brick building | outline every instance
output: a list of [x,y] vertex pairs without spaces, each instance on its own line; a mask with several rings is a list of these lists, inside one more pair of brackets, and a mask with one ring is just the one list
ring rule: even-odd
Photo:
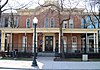
[[[57,11],[54,11],[54,8],[36,7],[38,8],[32,9],[17,9],[17,13],[18,23],[17,28],[1,28],[1,49],[2,51],[6,51],[6,48],[9,46],[9,51],[12,51],[16,49],[19,51],[17,52],[25,52],[23,51],[29,52],[33,52],[34,42],[33,41],[34,31],[33,18],[36,17],[38,18],[37,28],[36,37],[36,43],[37,51],[40,52],[55,52],[56,47],[58,51],[60,54],[62,46],[61,45],[60,29],[58,28],[60,27],[59,22],[59,16]],[[85,11],[82,9],[78,9],[76,8],[71,14],[69,20],[65,20],[63,19],[68,19],[69,17],[68,9],[64,9],[66,10],[60,14],[62,15],[60,17],[63,25],[62,28],[64,47],[64,52],[69,53],[74,53],[78,51],[81,52],[83,52],[83,50],[85,43],[85,34],[89,34],[87,36],[87,51],[91,50],[88,48],[92,47],[90,45],[91,42],[91,45],[94,45],[93,48],[92,52],[98,53],[99,52],[98,41],[98,29],[83,29],[82,26],[82,21],[81,12]],[[4,46],[8,46],[6,47]]]

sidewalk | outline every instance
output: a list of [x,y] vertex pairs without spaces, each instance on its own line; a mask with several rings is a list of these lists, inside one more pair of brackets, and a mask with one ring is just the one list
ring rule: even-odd
[[32,66],[32,61],[26,61],[12,60],[0,60],[0,69],[4,69],[2,70],[8,69],[6,70],[10,69],[8,70],[14,69],[12,70],[17,69],[15,70],[19,69],[17,70],[21,69],[25,70],[38,69],[92,69],[90,70],[95,69],[100,69],[100,62],[75,62],[61,61],[53,61],[54,57],[39,57],[38,56],[37,61],[38,66],[36,67],[32,67],[31,64]]

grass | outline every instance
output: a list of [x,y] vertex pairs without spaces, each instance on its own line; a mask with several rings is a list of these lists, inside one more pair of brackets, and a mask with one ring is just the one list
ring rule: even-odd
[[15,58],[3,57],[5,58],[1,58],[0,60],[21,60],[28,61],[32,61],[32,58]]
[[[54,61],[77,61],[75,62],[79,61],[82,61],[82,58],[55,58]],[[100,58],[92,58],[87,60],[91,62],[92,61],[100,61]]]
[[[82,61],[82,58],[54,58],[54,61],[76,61],[74,62]],[[32,61],[32,58],[15,58],[7,57],[3,57],[5,58],[0,58],[0,60],[19,60],[28,61]],[[89,59],[90,63],[92,61],[100,61],[100,58],[93,58]]]

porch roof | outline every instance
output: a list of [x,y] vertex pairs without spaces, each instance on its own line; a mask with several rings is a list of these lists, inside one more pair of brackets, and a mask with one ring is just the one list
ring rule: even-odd
[[[34,32],[34,28],[0,28],[1,32],[6,33],[33,33]],[[71,28],[73,29],[67,28],[62,28],[64,34],[65,33],[97,33],[98,31],[98,29],[85,29],[77,28],[79,29],[75,28]],[[37,28],[37,31],[35,32],[40,33],[38,32],[45,33],[59,33],[60,31],[60,29],[58,28]]]

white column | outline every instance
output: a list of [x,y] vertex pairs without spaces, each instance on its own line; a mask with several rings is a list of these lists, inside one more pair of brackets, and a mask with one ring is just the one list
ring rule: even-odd
[[53,52],[55,52],[55,34],[53,37]]
[[42,47],[43,47],[42,51],[45,51],[45,37],[43,33],[43,43]]
[[12,34],[11,32],[10,43],[10,51],[12,51]]
[[5,51],[5,46],[4,48],[5,44],[5,32],[2,32],[1,37],[1,51]]
[[98,43],[98,31],[96,34],[96,46],[97,54],[99,52]]
[[61,39],[60,35],[60,31],[59,33],[59,43],[58,50],[59,48],[58,52],[60,53],[60,37]]
[[96,51],[95,40],[95,32],[94,35],[94,54]]
[[87,34],[87,38],[86,36],[87,40],[86,38],[87,42],[86,40],[87,49],[86,47],[88,53],[89,51],[89,41],[88,32]]

